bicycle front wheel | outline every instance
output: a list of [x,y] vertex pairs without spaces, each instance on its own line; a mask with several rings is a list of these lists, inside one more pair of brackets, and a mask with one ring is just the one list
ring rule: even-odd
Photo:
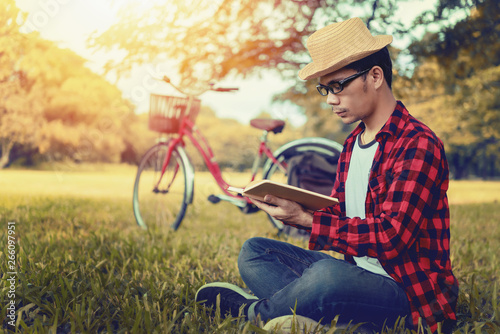
[[177,149],[173,150],[168,164],[162,176],[162,169],[168,150],[168,143],[159,143],[151,148],[144,156],[139,165],[135,181],[133,195],[133,210],[138,225],[145,229],[150,228],[159,228],[163,229],[169,227],[175,230],[179,227],[186,212],[188,201],[187,187],[186,166],[182,158]]

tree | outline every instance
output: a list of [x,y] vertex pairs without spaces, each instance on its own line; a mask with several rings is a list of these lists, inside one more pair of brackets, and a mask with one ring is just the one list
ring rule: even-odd
[[[91,161],[118,162],[125,147],[122,129],[128,125],[122,121],[132,110],[131,105],[124,101],[119,90],[101,77],[84,66],[84,60],[79,56],[68,50],[61,50],[50,42],[44,41],[32,53],[32,58],[25,60],[31,64],[28,75],[37,76],[40,83],[44,83],[46,88],[47,100],[43,113],[45,121],[38,147],[41,154],[49,160],[58,160],[69,158],[75,161]],[[58,59],[59,64],[50,64],[50,59]],[[52,70],[44,69],[43,66],[50,66]]]
[[[420,37],[412,34],[413,26],[401,21],[395,14],[402,2],[394,0],[351,1],[329,0],[289,1],[275,0],[224,0],[217,2],[171,1],[149,6],[137,3],[121,10],[119,22],[101,35],[93,35],[89,44],[97,49],[120,50],[125,53],[124,57],[108,64],[108,70],[126,74],[134,64],[170,62],[179,73],[185,87],[193,86],[196,82],[219,80],[229,75],[248,75],[264,69],[275,70],[285,77],[297,79],[296,83],[286,92],[276,97],[277,101],[290,101],[302,107],[309,120],[303,134],[323,136],[342,142],[346,134],[352,128],[335,121],[324,122],[331,116],[323,100],[317,96],[313,83],[304,83],[296,78],[297,70],[311,60],[305,48],[307,37],[321,26],[348,18],[354,10],[362,17],[374,34],[393,34],[397,38],[403,36],[415,39]],[[435,12],[429,12],[418,18],[416,24],[426,27],[433,17],[433,24],[447,24],[447,14],[466,13],[475,5],[472,1],[462,0],[447,1],[440,0]],[[404,65],[397,61],[399,50],[393,49],[396,71],[401,73]]]
[[132,112],[132,105],[123,99],[120,91],[101,76],[94,73],[85,67],[86,60],[69,50],[60,48],[54,43],[43,39],[35,32],[27,34],[20,33],[19,29],[26,17],[16,6],[13,0],[0,0],[3,10],[0,15],[0,169],[22,156],[31,161],[36,157],[43,160],[61,160],[119,162],[125,147],[124,131],[129,125],[126,121]]
[[12,150],[17,146],[21,145],[28,149],[34,146],[38,138],[37,124],[41,121],[41,108],[36,102],[42,93],[31,85],[21,67],[20,57],[31,45],[32,39],[19,33],[18,19],[22,19],[22,15],[12,0],[1,0],[3,10],[0,14],[0,147],[1,151],[0,158],[0,169],[9,164]]
[[11,160],[11,153],[15,145],[22,145],[26,150],[34,147],[39,136],[38,127],[38,122],[42,122],[41,109],[36,102],[36,98],[33,92],[26,92],[17,80],[0,83],[0,140],[1,146],[0,169],[9,164]]
[[[114,70],[120,73],[127,72],[136,64],[172,61],[187,86],[197,81],[219,80],[230,74],[247,75],[261,69],[274,69],[284,76],[296,78],[297,69],[310,61],[305,46],[306,38],[321,26],[348,18],[352,12],[358,12],[375,34],[390,33],[399,36],[409,33],[405,27],[406,22],[400,22],[395,13],[401,2],[396,0],[343,1],[339,0],[253,0],[187,1],[168,0],[161,4],[149,5],[139,2],[126,7],[120,11],[118,23],[102,34],[93,36],[90,40],[90,45],[98,49],[111,50],[121,50],[126,56],[108,63],[108,70]],[[473,4],[469,1],[455,1],[440,1],[441,7],[449,13],[468,10]]]
[[401,78],[398,93],[411,101],[413,112],[432,126],[445,143],[450,157],[451,168],[456,178],[462,178],[473,172],[481,176],[493,176],[500,171],[499,159],[500,123],[500,47],[497,42],[500,37],[500,6],[497,1],[484,1],[478,5],[471,15],[449,28],[444,29],[438,33],[429,33],[420,41],[413,43],[409,48],[419,64],[412,77]]

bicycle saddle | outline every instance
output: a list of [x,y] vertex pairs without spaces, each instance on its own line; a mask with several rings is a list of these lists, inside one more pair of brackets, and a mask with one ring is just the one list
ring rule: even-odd
[[251,126],[259,129],[267,131],[271,131],[276,134],[282,132],[283,128],[284,128],[285,122],[281,120],[273,119],[252,119],[250,122]]

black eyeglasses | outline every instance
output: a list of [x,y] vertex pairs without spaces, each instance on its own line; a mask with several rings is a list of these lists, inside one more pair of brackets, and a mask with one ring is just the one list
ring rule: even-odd
[[320,95],[325,96],[327,96],[330,91],[333,94],[337,94],[341,92],[346,84],[362,75],[367,72],[371,70],[371,68],[367,68],[369,69],[364,70],[346,78],[339,81],[335,81],[331,82],[327,85],[326,86],[321,84],[317,85],[316,87]]

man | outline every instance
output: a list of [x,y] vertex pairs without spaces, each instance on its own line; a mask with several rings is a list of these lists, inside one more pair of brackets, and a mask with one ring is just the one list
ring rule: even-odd
[[[375,329],[394,324],[398,318],[406,318],[406,326],[415,328],[419,322],[436,332],[439,326],[448,331],[453,324],[458,293],[458,283],[452,272],[449,254],[449,211],[446,193],[448,186],[448,167],[442,143],[430,129],[410,115],[403,104],[395,99],[391,90],[392,66],[387,47],[392,41],[392,36],[373,36],[358,17],[343,22],[331,24],[310,36],[307,45],[313,61],[299,72],[299,77],[305,80],[319,78],[318,92],[323,95],[335,114],[348,124],[361,121],[345,141],[344,149],[339,159],[337,176],[332,195],[340,200],[338,205],[311,213],[296,203],[268,195],[263,202],[254,201],[258,207],[287,224],[311,230],[308,251],[283,242],[261,238],[250,239],[243,246],[238,261],[241,277],[254,295],[248,294],[236,286],[225,283],[206,284],[198,292],[195,299],[215,308],[218,294],[222,313],[229,312],[236,317],[240,311],[251,321],[260,315],[264,321],[293,313],[328,325],[338,314],[340,323],[365,323]],[[345,255],[345,260],[338,260],[319,250],[332,250]]]

